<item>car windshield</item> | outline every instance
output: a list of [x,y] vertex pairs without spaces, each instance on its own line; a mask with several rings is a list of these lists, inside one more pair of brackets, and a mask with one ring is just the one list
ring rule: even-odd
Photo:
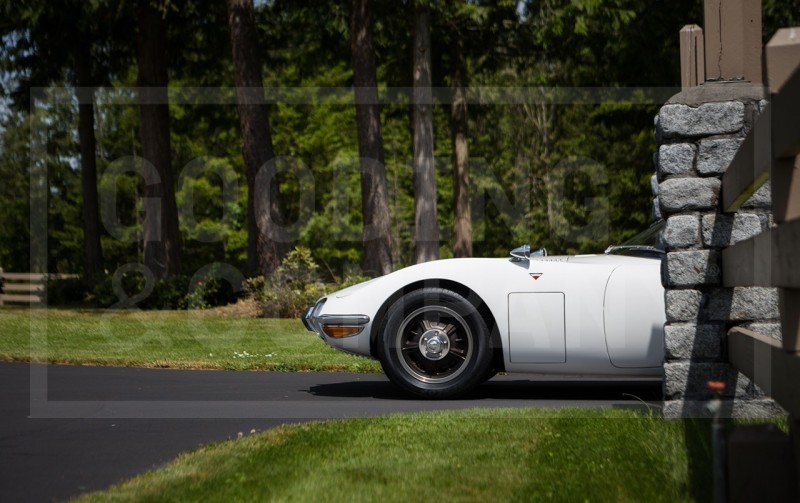
[[605,252],[607,254],[640,255],[661,256],[665,249],[662,237],[662,233],[665,223],[662,219],[648,228],[629,239],[620,245],[613,245],[608,247]]

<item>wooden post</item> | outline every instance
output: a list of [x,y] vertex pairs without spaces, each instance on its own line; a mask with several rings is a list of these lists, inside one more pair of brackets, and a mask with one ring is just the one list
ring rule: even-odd
[[[800,60],[800,38],[798,34],[799,28],[778,31],[766,48],[769,63],[768,67],[772,75],[771,98],[775,111],[773,118],[773,138],[772,147],[774,158],[793,159],[800,154],[800,130],[797,126],[797,118],[800,113]],[[794,217],[786,216],[787,220]]]
[[787,419],[789,427],[789,432],[792,439],[795,456],[795,474],[796,494],[800,494],[800,458],[797,456],[800,456],[800,421],[794,416],[790,415]]
[[[772,187],[773,219],[783,230],[796,229],[795,223],[800,219],[800,154],[800,137],[797,126],[797,114],[800,109],[800,28],[785,28],[778,31],[766,46],[767,79],[773,104],[777,113],[773,118],[773,154],[775,158],[771,171]],[[781,290],[781,312],[784,349],[788,351],[800,351],[800,286],[787,278],[781,278],[786,283]],[[788,254],[785,258],[794,259],[794,252],[800,245],[800,235],[784,232],[785,238],[777,250],[779,254]]]
[[711,81],[722,80],[745,80],[757,83],[762,83],[761,0],[704,0],[704,11],[706,79]]
[[[797,117],[800,110],[800,27],[780,29],[765,47],[766,71],[766,82],[770,89],[772,106],[777,113],[773,115],[772,130],[772,152],[774,159],[771,171],[773,217],[781,233],[773,244],[780,263],[786,263],[793,271],[798,266],[797,253],[800,248],[800,168],[800,135],[797,126]],[[785,351],[796,354],[800,351],[800,282],[796,276],[785,274],[776,283],[779,288],[782,337],[782,346]],[[794,412],[789,419],[794,445],[795,460],[800,461],[800,420]],[[800,484],[800,462],[796,462],[795,481]],[[796,375],[791,377],[791,386],[796,387]]]
[[767,44],[766,49],[767,84],[772,92],[778,92],[784,85],[791,75],[792,71],[797,69],[800,64],[800,27],[792,27],[779,29]]
[[699,26],[694,24],[692,25],[685,25],[680,31],[681,76],[681,82],[682,90],[697,86],[705,81],[705,50],[703,29]]
[[773,218],[776,223],[781,223],[785,221],[800,218],[800,156],[794,158],[774,160],[770,174],[773,203]]

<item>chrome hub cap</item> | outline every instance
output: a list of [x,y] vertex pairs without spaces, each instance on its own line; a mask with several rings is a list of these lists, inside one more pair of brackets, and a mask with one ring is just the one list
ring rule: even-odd
[[448,382],[456,378],[466,370],[473,354],[474,346],[473,335],[468,324],[461,315],[449,307],[438,305],[425,305],[406,315],[395,335],[395,350],[401,365],[408,374],[421,382],[434,384]]
[[448,354],[450,343],[446,334],[439,330],[429,330],[424,333],[420,339],[419,346],[421,354],[426,358],[434,361],[442,359]]

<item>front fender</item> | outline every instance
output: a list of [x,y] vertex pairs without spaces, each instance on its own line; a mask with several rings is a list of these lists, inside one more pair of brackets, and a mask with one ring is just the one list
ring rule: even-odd
[[440,287],[458,291],[480,309],[491,314],[504,347],[507,347],[507,294],[513,291],[527,291],[532,281],[527,268],[527,262],[516,262],[506,259],[446,259],[412,266],[329,295],[320,314],[363,314],[371,319],[360,336],[341,339],[325,339],[329,344],[344,351],[365,356],[373,356],[373,342],[382,321],[383,316],[394,301],[406,293],[422,287]]

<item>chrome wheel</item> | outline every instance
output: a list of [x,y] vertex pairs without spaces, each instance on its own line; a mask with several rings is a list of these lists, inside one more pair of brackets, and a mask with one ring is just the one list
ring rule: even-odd
[[444,383],[456,378],[464,371],[473,351],[473,334],[463,317],[450,308],[443,306],[424,306],[410,313],[403,321],[397,333],[395,346],[399,360],[404,369],[417,379],[426,383]]
[[392,382],[412,394],[425,398],[453,398],[464,395],[479,385],[491,366],[493,353],[488,329],[484,320],[475,306],[459,294],[447,289],[429,287],[407,293],[394,302],[381,323],[380,334],[377,341],[377,354],[384,370]]

